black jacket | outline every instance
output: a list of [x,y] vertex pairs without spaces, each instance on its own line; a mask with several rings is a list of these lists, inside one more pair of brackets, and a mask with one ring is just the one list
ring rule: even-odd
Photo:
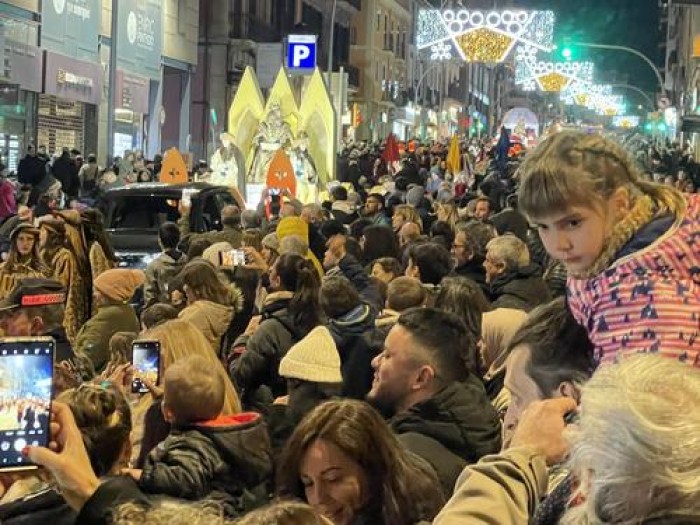
[[234,416],[222,416],[215,420],[190,426],[173,429],[169,437],[150,454],[145,464],[139,486],[146,492],[193,500],[216,499],[222,502],[227,516],[238,516],[265,503],[269,493],[272,471],[272,461],[270,443],[261,415],[253,413],[242,413]]
[[275,300],[272,293],[262,311],[262,319],[258,328],[251,337],[241,336],[234,342],[234,347],[246,346],[243,352],[232,364],[230,370],[231,378],[239,392],[244,398],[244,406],[261,386],[266,386],[271,389],[273,398],[286,394],[286,383],[279,375],[279,365],[281,360],[294,343],[300,340],[305,334],[298,333],[292,315],[286,310],[292,295]]
[[499,452],[501,445],[501,424],[496,412],[489,400],[482,384],[475,376],[471,375],[465,382],[455,382],[439,391],[431,398],[413,406],[404,412],[395,415],[389,422],[392,429],[409,449],[430,463],[436,471],[444,487],[451,493],[462,466],[466,464],[476,463],[482,456]]
[[378,352],[370,343],[369,337],[375,329],[376,311],[368,305],[363,303],[341,317],[328,320],[328,327],[336,344],[341,360],[341,372],[343,379],[343,396],[355,399],[364,399],[371,388],[374,374],[371,363]]
[[49,523],[53,525],[72,525],[76,523],[77,513],[68,505],[60,494],[51,488],[43,491],[28,495],[22,498],[0,506],[0,522],[4,525],[41,525]]
[[73,196],[77,196],[80,189],[80,180],[78,176],[78,170],[76,164],[68,157],[62,156],[54,161],[52,170],[55,178],[61,182],[63,191],[66,195]]
[[19,162],[17,170],[18,181],[22,184],[27,185],[36,186],[43,180],[46,175],[46,165],[44,161],[37,156],[31,156],[27,155]]
[[537,306],[546,303],[551,300],[551,293],[541,276],[539,267],[532,264],[516,271],[502,275],[492,282],[490,288],[490,293],[493,309],[500,308],[509,308],[522,310],[528,312]]

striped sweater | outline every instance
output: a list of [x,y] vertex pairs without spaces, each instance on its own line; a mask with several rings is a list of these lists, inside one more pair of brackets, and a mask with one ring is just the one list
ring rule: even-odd
[[621,257],[596,277],[588,279],[567,279],[567,292],[570,309],[578,322],[588,330],[589,336],[596,348],[598,363],[613,363],[623,357],[639,353],[659,353],[700,368],[700,195],[689,195],[686,214],[657,239],[651,239],[647,246]]

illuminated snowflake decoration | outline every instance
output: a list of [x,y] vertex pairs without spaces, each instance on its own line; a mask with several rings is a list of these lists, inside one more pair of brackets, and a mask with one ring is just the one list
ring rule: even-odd
[[560,94],[560,98],[565,104],[572,105],[579,105],[595,109],[590,107],[593,103],[592,101],[594,97],[612,95],[612,86],[608,84],[595,84],[591,82],[574,82],[565,90]]
[[619,115],[613,117],[612,122],[612,126],[619,128],[629,129],[638,127],[640,123],[640,117],[633,115]]
[[431,47],[431,60],[448,60],[452,59],[452,46],[445,42],[441,42],[432,46]]
[[518,48],[516,55],[515,83],[525,90],[533,90],[537,88],[546,92],[563,92],[574,83],[590,84],[592,82],[594,65],[590,62],[576,62],[572,61],[558,62],[539,61],[528,51]]
[[446,60],[446,54],[435,53],[435,46],[445,42],[450,48],[450,59],[454,49],[464,61],[495,63],[504,62],[515,46],[519,44],[535,50],[550,51],[553,47],[554,15],[553,11],[533,11],[518,9],[495,11],[461,9],[457,10],[445,10],[428,9],[419,11],[417,25],[417,45],[419,50],[430,48],[434,60]]

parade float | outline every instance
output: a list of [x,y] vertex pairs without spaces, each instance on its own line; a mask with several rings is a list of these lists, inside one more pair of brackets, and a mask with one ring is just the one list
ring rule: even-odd
[[334,108],[324,80],[318,68],[308,79],[289,78],[285,69],[281,68],[267,98],[264,97],[253,69],[247,67],[228,113],[228,132],[222,135],[221,148],[215,152],[210,164],[215,174],[220,174],[222,184],[239,186],[249,203],[257,203],[264,189],[286,190],[302,202],[316,202],[319,194],[335,176],[336,141]]

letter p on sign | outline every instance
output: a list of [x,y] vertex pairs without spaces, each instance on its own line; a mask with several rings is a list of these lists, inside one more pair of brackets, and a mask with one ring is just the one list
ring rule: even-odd
[[316,66],[316,35],[289,35],[287,49],[287,68],[292,71],[297,70],[301,70],[312,71]]

